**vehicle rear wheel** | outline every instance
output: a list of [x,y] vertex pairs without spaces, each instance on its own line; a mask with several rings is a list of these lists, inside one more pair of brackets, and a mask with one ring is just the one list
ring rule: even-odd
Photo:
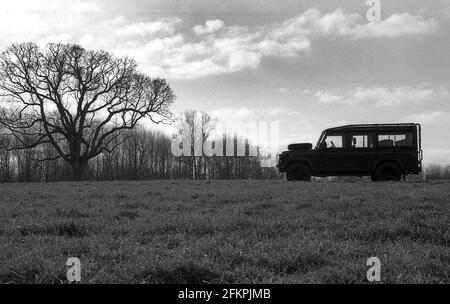
[[289,166],[286,176],[288,181],[310,181],[311,177],[311,172],[308,166],[307,165],[298,163],[299,164],[294,164]]
[[393,163],[385,163],[383,164],[382,164],[376,169],[374,177],[375,177],[375,180],[380,181],[400,181],[401,177],[401,171],[398,165],[397,165]]
[[371,174],[371,180],[373,181],[377,181],[376,175],[374,170]]

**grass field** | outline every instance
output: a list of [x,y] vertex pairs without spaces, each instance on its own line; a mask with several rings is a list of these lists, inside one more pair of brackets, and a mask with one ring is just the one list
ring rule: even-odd
[[281,181],[183,181],[92,182],[37,184],[0,184],[0,283],[66,283],[66,259],[73,256],[82,260],[82,283],[361,283],[366,283],[367,259],[375,255],[381,259],[381,281],[387,283],[449,283],[450,257],[449,239],[450,182],[404,182],[400,183],[334,182],[289,183]]

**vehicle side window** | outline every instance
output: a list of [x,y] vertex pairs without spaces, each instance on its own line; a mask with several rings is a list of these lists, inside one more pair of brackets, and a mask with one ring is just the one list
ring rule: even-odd
[[368,134],[362,135],[353,135],[351,138],[351,148],[373,148],[373,143],[372,136],[366,135]]
[[412,147],[413,145],[413,135],[410,133],[406,133],[402,134],[380,135],[378,135],[378,147]]
[[396,137],[395,146],[400,147],[398,146],[407,147],[412,147],[413,145],[413,136],[411,133],[407,133],[403,135],[397,135]]
[[331,136],[327,136],[324,141],[325,141],[327,150],[328,149],[341,148],[343,148],[343,136],[341,135],[333,135]]

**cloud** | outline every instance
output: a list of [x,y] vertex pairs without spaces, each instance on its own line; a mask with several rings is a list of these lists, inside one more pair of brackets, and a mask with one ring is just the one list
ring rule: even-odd
[[[83,14],[95,11],[100,11],[95,1],[89,0],[76,0],[72,1],[68,0],[18,0],[14,1],[9,1],[2,4],[2,12],[16,13],[20,12],[28,14],[35,13],[45,14],[48,13],[54,13],[56,12],[61,13],[65,10],[72,14],[77,13]],[[51,17],[57,17],[56,15]]]
[[337,9],[332,12],[323,14],[319,9],[309,9],[302,14],[286,20],[281,23],[274,25],[271,34],[274,37],[288,39],[298,35],[305,36],[319,35],[320,36],[335,34],[341,35],[344,34],[357,24],[361,17],[359,14],[348,14],[342,9]]
[[89,0],[76,0],[72,1],[62,0],[19,0],[15,1],[8,1],[2,2],[2,7],[0,11],[0,47],[5,47],[13,42],[30,41],[34,41],[38,42],[58,38],[65,42],[68,40],[73,41],[73,34],[79,32],[83,29],[87,30],[94,25],[101,12],[95,1]]
[[245,107],[241,107],[243,108],[221,108],[214,110],[208,113],[214,118],[223,121],[231,121],[246,120],[255,119],[255,110],[249,109]]
[[287,88],[283,87],[280,88],[279,89],[278,87],[277,92],[282,93],[288,93],[291,91]]
[[450,6],[444,9],[444,13],[449,19],[450,17]]
[[347,13],[342,9],[337,9],[330,13],[323,14],[320,10],[314,9],[309,9],[304,13],[296,17],[288,19],[275,27],[272,34],[278,37],[284,37],[291,38],[298,35],[307,36],[327,36],[331,35],[344,36],[348,36],[355,39],[378,38],[394,38],[406,36],[434,34],[439,28],[439,23],[433,19],[426,19],[419,15],[412,15],[408,13],[394,14],[379,22],[362,23],[362,18],[359,14],[351,13]]
[[425,112],[417,114],[412,114],[407,116],[406,119],[408,121],[420,123],[426,125],[434,125],[441,126],[450,123],[450,112],[440,111],[436,111],[432,112]]
[[159,34],[171,35],[174,34],[176,25],[182,22],[182,20],[178,18],[174,17],[172,18],[166,18],[153,22],[147,22],[133,23],[127,24],[121,27],[116,30],[116,34],[122,36],[143,36]]
[[360,24],[362,18],[357,14],[349,14],[340,9],[324,14],[316,9],[310,9],[296,17],[288,19],[282,22],[251,28],[234,25],[227,26],[219,19],[207,20],[204,25],[196,25],[193,29],[198,38],[189,38],[186,34],[175,31],[174,36],[161,39],[152,40],[130,47],[126,46],[121,49],[121,54],[129,54],[134,57],[150,71],[163,73],[170,77],[181,79],[193,79],[206,76],[237,72],[246,69],[256,69],[265,57],[271,57],[292,58],[309,51],[315,39],[329,35],[347,36],[355,39],[359,39],[372,37],[379,38],[385,37],[390,38],[420,34],[430,34],[438,28],[436,21],[406,14],[394,15],[382,22],[375,24]]
[[356,25],[352,28],[345,30],[343,34],[351,36],[356,39],[371,38],[380,38],[384,37],[389,38],[395,38],[405,36],[427,35],[435,33],[439,30],[439,25],[435,19],[426,19],[420,15],[414,16],[407,13],[403,13],[401,14],[395,14],[380,22],[369,23],[362,25]]
[[429,84],[422,84],[415,86],[407,86],[394,88],[378,87],[360,87],[349,90],[341,90],[319,91],[314,94],[320,103],[329,104],[347,104],[351,105],[364,104],[371,104],[377,106],[395,106],[400,105],[423,104],[441,100],[449,97],[449,92],[443,88],[436,88]]
[[413,16],[406,13],[394,15],[379,23],[365,24],[360,14],[348,13],[340,9],[325,14],[317,9],[310,9],[294,17],[280,22],[253,27],[247,27],[236,25],[225,25],[221,19],[206,20],[204,24],[193,26],[194,36],[191,30],[183,26],[183,21],[177,17],[167,17],[156,20],[137,22],[121,16],[110,18],[103,7],[99,7],[94,0],[18,0],[5,3],[0,12],[0,47],[4,48],[14,42],[35,41],[41,44],[48,42],[67,42],[80,44],[84,47],[92,49],[104,49],[119,55],[126,55],[135,58],[144,72],[156,76],[180,79],[192,79],[209,76],[236,72],[246,69],[256,69],[265,58],[295,58],[310,51],[316,39],[332,36],[342,36],[357,39],[370,38],[392,38],[434,33],[439,27],[436,21],[418,16]]
[[208,34],[216,32],[225,26],[223,21],[219,19],[214,19],[216,20],[208,20],[206,21],[204,26],[202,25],[197,25],[193,27],[195,34],[199,35]]
[[333,103],[340,103],[344,104],[346,103],[350,104],[352,100],[343,95],[337,95],[333,93],[326,91],[318,91],[315,95],[320,103],[328,104]]

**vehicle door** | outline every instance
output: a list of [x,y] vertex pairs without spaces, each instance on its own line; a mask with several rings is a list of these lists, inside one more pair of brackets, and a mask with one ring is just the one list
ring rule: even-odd
[[346,172],[346,166],[348,155],[348,150],[345,137],[343,133],[327,133],[323,138],[321,143],[320,143],[317,151],[316,166],[319,172],[325,174],[341,174]]
[[349,133],[349,158],[347,164],[347,169],[349,173],[366,173],[372,171],[373,164],[376,158],[376,148],[374,142],[374,138],[375,134],[368,132],[359,132],[357,133]]

